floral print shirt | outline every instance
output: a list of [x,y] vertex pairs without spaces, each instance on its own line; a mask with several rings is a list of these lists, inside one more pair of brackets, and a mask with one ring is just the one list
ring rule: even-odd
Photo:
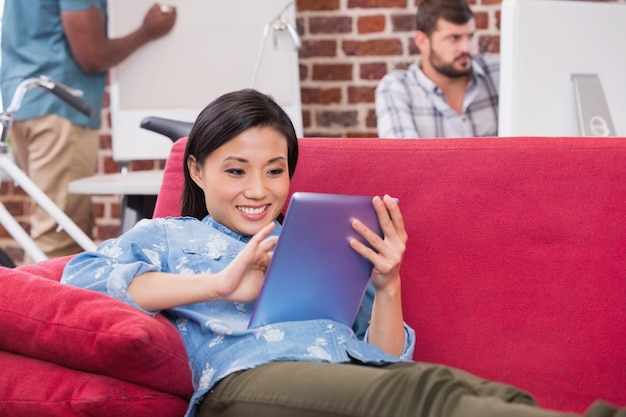
[[[148,312],[138,306],[128,292],[128,287],[133,278],[150,271],[170,272],[180,274],[218,272],[231,262],[249,241],[249,237],[238,234],[208,216],[201,221],[188,217],[143,220],[120,237],[103,242],[94,252],[85,252],[78,255],[67,264],[61,282],[106,294],[153,315],[162,313],[176,326],[186,345],[193,381],[194,393],[186,415],[193,416],[204,395],[220,380],[231,373],[274,361],[313,361],[339,363],[354,360],[376,365],[411,359],[415,342],[414,331],[405,324],[405,346],[403,354],[399,358],[391,356],[366,342],[374,292],[373,287],[369,286],[354,325],[350,328],[330,320],[316,320],[273,324],[250,330],[247,327],[254,303],[210,302],[187,305],[160,312]],[[278,223],[274,233],[281,232]]]

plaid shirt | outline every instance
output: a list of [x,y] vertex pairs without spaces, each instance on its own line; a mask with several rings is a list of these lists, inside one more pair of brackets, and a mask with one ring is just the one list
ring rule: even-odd
[[462,114],[459,114],[449,106],[440,88],[431,81],[422,71],[419,66],[419,61],[411,64],[407,70],[396,70],[389,73],[382,78],[376,90],[376,108],[378,135],[381,138],[423,138],[497,136],[499,76],[500,70],[499,60],[492,56],[473,56],[473,75],[464,98]]

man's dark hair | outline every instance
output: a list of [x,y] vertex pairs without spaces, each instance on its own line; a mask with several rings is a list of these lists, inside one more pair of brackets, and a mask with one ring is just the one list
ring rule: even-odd
[[465,0],[422,0],[418,7],[416,18],[416,29],[423,32],[430,37],[435,30],[439,17],[451,23],[459,25],[465,24],[473,18],[473,14]]

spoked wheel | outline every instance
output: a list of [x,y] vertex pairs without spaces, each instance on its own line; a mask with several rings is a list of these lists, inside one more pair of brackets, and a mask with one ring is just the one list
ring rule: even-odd
[[15,264],[11,258],[4,250],[0,249],[0,266],[11,268],[15,268],[16,266]]

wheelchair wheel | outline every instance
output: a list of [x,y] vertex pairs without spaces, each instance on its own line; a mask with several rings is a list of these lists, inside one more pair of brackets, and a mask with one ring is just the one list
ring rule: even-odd
[[0,249],[0,266],[11,268],[15,268],[16,266],[15,264],[11,258],[4,250]]

